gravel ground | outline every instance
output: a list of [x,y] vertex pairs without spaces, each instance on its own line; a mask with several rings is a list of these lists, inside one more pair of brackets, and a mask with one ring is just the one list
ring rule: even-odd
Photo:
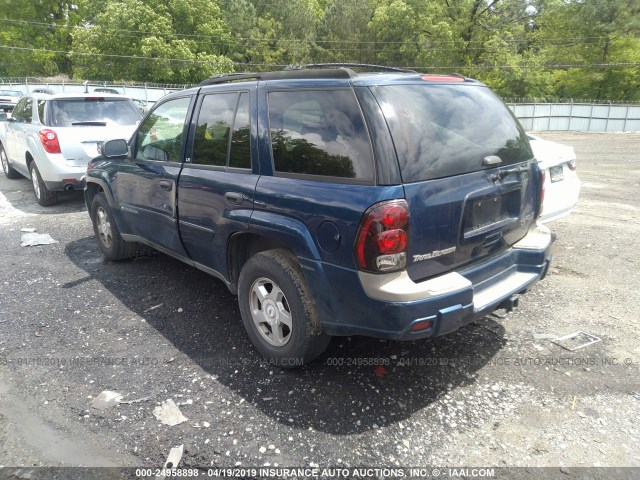
[[[571,216],[551,225],[557,234],[554,265],[548,278],[522,299],[521,308],[504,319],[488,317],[451,335],[429,341],[395,342],[357,337],[336,338],[321,359],[299,370],[283,371],[262,361],[250,344],[241,324],[236,299],[216,279],[159,253],[141,249],[135,259],[120,263],[103,263],[80,194],[67,194],[57,207],[43,208],[34,203],[29,181],[0,178],[0,286],[0,466],[162,466],[172,446],[185,445],[181,466],[424,466],[640,466],[640,405],[638,328],[640,271],[637,249],[640,232],[640,134],[607,134],[547,133],[542,137],[575,146],[583,188],[580,202]],[[552,343],[549,337],[580,331],[597,335],[603,341],[571,353]],[[162,425],[152,411],[168,398],[174,401],[188,420],[176,426]],[[20,247],[21,227],[48,233],[60,243],[35,247]],[[100,411],[91,403],[103,389],[119,392],[125,402]]]

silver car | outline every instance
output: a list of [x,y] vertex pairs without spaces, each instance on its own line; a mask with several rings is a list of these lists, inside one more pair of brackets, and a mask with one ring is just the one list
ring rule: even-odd
[[59,191],[82,189],[81,179],[86,170],[87,163],[99,154],[98,150],[103,141],[115,138],[129,138],[142,118],[142,114],[130,98],[124,96],[102,93],[84,94],[58,94],[54,95],[36,94],[23,97],[16,106],[10,119],[5,114],[0,117],[0,145],[0,158],[5,175],[9,178],[16,178],[21,175],[31,178],[35,196],[40,205],[47,206],[56,203]]
[[5,112],[9,112],[13,110],[18,102],[22,95],[21,91],[9,90],[0,90],[0,110]]

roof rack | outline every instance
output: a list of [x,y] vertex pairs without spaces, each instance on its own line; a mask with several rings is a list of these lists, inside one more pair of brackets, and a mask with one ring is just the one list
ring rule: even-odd
[[236,73],[216,75],[208,79],[201,82],[198,86],[204,86],[246,80],[267,80],[290,79],[337,78],[342,78],[347,79],[356,75],[356,73],[344,68],[325,70],[304,70],[300,69],[269,72],[243,73]]
[[286,68],[285,70],[298,70],[324,68],[366,68],[374,70],[378,70],[388,72],[413,73],[418,73],[414,70],[396,67],[392,67],[374,64],[358,63],[316,63],[314,64],[292,65]]
[[364,68],[389,72],[417,73],[413,70],[369,64],[349,63],[320,63],[316,64],[292,65],[281,71],[245,73],[233,73],[216,75],[201,82],[198,86],[205,86],[247,80],[267,80],[290,79],[304,79],[341,78],[346,79],[355,77],[358,74],[350,68]]

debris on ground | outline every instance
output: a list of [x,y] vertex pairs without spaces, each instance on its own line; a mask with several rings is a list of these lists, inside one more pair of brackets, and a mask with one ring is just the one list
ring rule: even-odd
[[149,396],[146,396],[148,397],[137,398],[139,399],[127,400],[123,400],[118,403],[125,404],[132,404],[139,403],[150,400],[153,397]]
[[[164,471],[173,469],[177,468],[182,457],[184,449],[184,445],[180,445],[180,446],[172,448],[169,453],[166,461],[162,469]],[[155,480],[163,480],[166,478],[164,474],[160,474],[155,477]]]
[[36,232],[37,229],[35,228],[23,228],[19,231],[27,233],[31,233]]
[[182,413],[179,408],[172,399],[168,399],[159,406],[154,408],[153,415],[165,425],[174,426],[184,422],[188,420]]
[[120,403],[122,399],[122,395],[116,392],[106,390],[101,392],[98,396],[93,399],[92,404],[92,408],[103,411],[104,410]]
[[58,243],[58,241],[53,239],[49,234],[40,234],[30,232],[32,233],[23,233],[21,236],[21,247],[31,246],[46,245],[51,244]]
[[600,342],[601,338],[583,331],[578,331],[552,340],[553,343],[569,351],[574,351],[591,345]]

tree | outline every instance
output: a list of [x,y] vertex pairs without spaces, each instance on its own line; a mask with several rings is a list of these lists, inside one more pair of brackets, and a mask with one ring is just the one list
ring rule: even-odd
[[214,74],[233,71],[233,63],[222,52],[227,50],[230,38],[228,29],[216,4],[207,0],[170,0],[163,2],[152,0],[119,0],[109,2],[103,10],[97,14],[95,21],[74,30],[73,57],[77,67],[78,74],[86,78],[122,79],[171,83],[186,83],[197,82]]

